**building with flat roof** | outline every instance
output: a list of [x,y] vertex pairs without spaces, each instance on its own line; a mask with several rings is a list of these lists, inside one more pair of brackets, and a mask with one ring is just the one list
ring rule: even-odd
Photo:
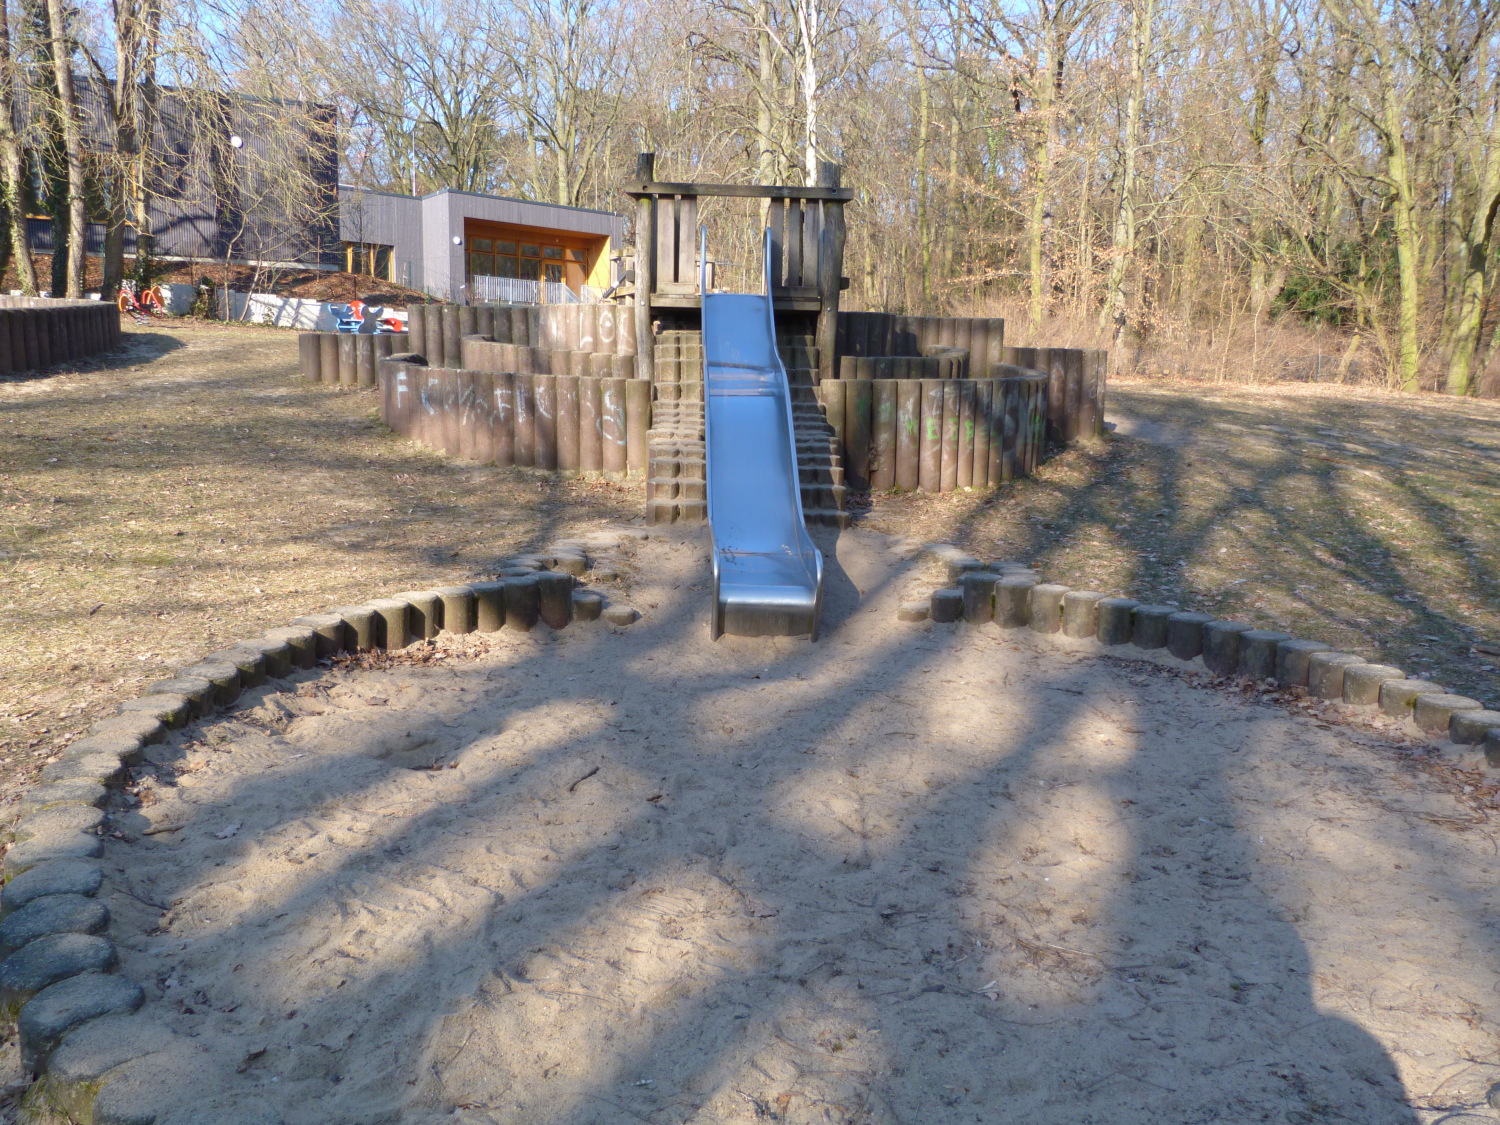
[[620,214],[443,189],[421,197],[339,186],[339,231],[344,259],[341,268],[378,277],[449,300],[555,302],[602,292],[612,284],[610,254],[622,241],[624,221]]

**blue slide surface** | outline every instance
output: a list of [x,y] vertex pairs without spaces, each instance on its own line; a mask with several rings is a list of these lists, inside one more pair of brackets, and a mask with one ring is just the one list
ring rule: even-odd
[[[824,560],[805,529],[788,381],[777,349],[769,276],[764,295],[702,293],[702,305],[708,517],[711,530],[714,596],[712,636],[817,636],[822,597]],[[766,231],[767,269],[771,232]]]

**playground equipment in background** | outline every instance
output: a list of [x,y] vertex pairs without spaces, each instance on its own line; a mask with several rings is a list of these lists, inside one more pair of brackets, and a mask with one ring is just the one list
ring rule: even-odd
[[167,315],[162,295],[157,287],[149,286],[139,290],[134,281],[126,280],[121,283],[117,298],[117,306],[121,312],[130,314],[137,323],[147,323],[154,317],[159,318]]
[[329,303],[328,310],[334,322],[336,332],[351,334],[391,334],[405,331],[405,325],[398,316],[384,316],[385,310],[384,306],[370,306],[357,298],[346,305]]
[[777,348],[773,304],[773,231],[767,228],[764,239],[764,291],[763,295],[711,293],[707,274],[706,228],[700,228],[701,294],[707,496],[714,597],[710,635],[716,640],[724,633],[748,636],[794,636],[806,633],[816,641],[822,600],[823,560],[805,527],[788,377]]

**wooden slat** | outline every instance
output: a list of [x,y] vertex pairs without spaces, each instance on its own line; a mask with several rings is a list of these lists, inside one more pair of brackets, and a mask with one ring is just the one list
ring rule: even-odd
[[819,285],[820,244],[822,231],[821,205],[816,201],[808,201],[803,204],[802,245],[803,279],[805,284]]
[[773,291],[784,286],[784,258],[783,249],[784,241],[786,204],[784,200],[772,199],[768,208],[768,225],[771,232],[771,263],[770,272]]
[[662,198],[658,204],[656,218],[656,249],[655,283],[658,290],[668,289],[675,280],[675,238],[677,201],[672,198]]
[[624,188],[624,193],[635,198],[654,195],[663,197],[676,196],[755,198],[767,198],[775,200],[828,200],[848,202],[854,199],[853,188],[708,184],[673,182],[633,182]]
[[677,280],[680,284],[689,287],[689,291],[695,291],[699,280],[698,272],[695,268],[698,244],[697,237],[697,201],[695,197],[687,197],[679,200],[678,215],[678,257]]
[[785,283],[788,288],[802,286],[802,209],[800,201],[788,202],[785,229]]

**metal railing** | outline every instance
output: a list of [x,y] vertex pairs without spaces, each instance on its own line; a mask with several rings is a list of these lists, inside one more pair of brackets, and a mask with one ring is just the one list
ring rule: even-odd
[[548,305],[594,303],[599,299],[590,287],[584,285],[576,294],[564,283],[535,280],[476,275],[471,278],[470,291],[472,300],[486,303]]

